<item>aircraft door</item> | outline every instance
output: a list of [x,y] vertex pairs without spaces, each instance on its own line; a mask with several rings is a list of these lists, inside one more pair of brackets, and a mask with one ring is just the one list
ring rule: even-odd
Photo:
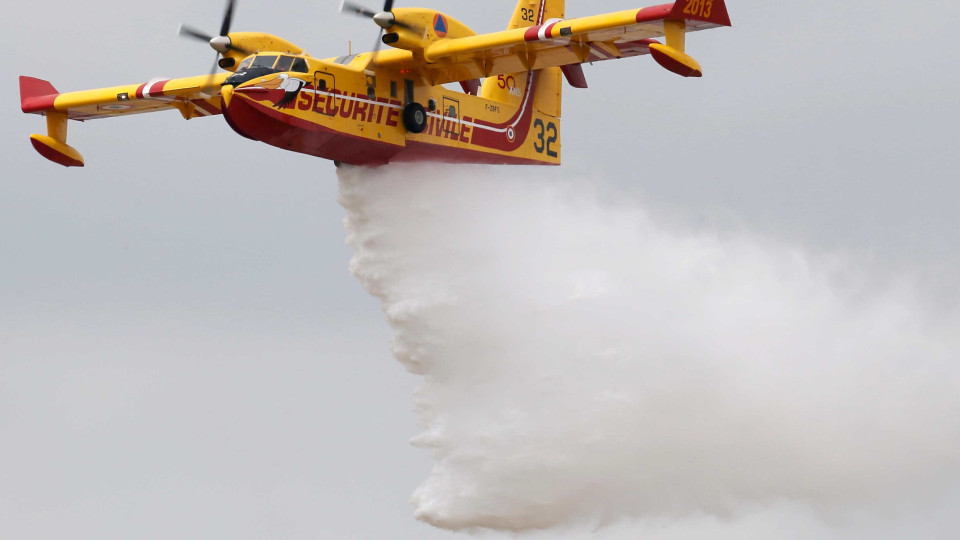
[[314,88],[316,93],[314,103],[314,111],[328,116],[334,116],[339,112],[340,102],[339,92],[336,88],[335,78],[332,74],[320,71],[316,71],[314,75]]
[[443,127],[444,134],[454,136],[450,138],[460,137],[461,130],[460,101],[455,99],[443,97],[443,106],[440,112],[444,118]]

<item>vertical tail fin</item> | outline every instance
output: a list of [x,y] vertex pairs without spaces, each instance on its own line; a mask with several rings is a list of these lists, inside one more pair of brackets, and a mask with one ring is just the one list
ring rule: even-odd
[[[551,165],[560,165],[560,120],[563,74],[558,66],[537,71],[524,71],[485,78],[480,93],[481,97],[502,103],[514,116],[502,124],[503,135],[509,143],[500,144],[495,147],[510,151],[519,151],[525,159]],[[541,26],[554,19],[563,19],[564,0],[519,0],[508,25],[508,30]],[[530,65],[522,60],[516,64]]]
[[[565,0],[518,0],[507,29],[525,28],[544,25],[547,21],[564,18]],[[480,92],[482,97],[500,102],[512,106],[518,106],[522,103],[527,87],[527,72],[522,72],[486,78]],[[560,97],[559,92],[537,93],[538,108],[545,110],[555,110],[559,117],[560,103]],[[555,99],[556,103],[547,103],[546,101]],[[553,76],[552,70],[544,70],[550,72],[549,77]]]
[[518,0],[518,2],[507,29],[523,28],[540,25],[551,19],[563,19],[565,10],[565,0]]
[[[481,89],[481,97],[499,102],[516,109],[513,123],[507,128],[506,135],[514,149],[525,144],[528,158],[548,164],[558,165],[560,161],[560,124],[562,89],[562,70],[556,66],[534,72],[526,71],[486,78]],[[507,29],[527,28],[540,26],[564,18],[565,0],[519,0]],[[514,145],[514,133],[517,137]]]

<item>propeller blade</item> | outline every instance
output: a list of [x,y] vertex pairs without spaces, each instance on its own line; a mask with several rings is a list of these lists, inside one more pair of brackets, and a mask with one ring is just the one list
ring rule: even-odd
[[253,54],[253,52],[234,45],[228,35],[232,24],[232,20],[236,5],[236,0],[227,0],[225,11],[220,30],[219,36],[212,36],[184,24],[180,25],[179,36],[205,41],[218,53],[213,67],[210,73],[206,86],[210,86],[219,66],[220,54],[226,55],[229,51],[235,51],[245,55]]
[[383,11],[388,11],[388,12],[392,11],[393,1],[394,0],[385,0]]
[[228,35],[231,24],[235,6],[235,0],[228,0],[225,12],[220,31],[220,36],[224,36]]
[[184,24],[181,24],[179,30],[179,35],[183,37],[189,37],[207,42],[208,42],[214,38],[214,36],[211,36],[201,31],[192,28]]
[[202,87],[202,90],[206,90],[214,87],[214,83],[215,77],[216,72],[219,67],[218,62],[220,57],[218,53],[214,60],[215,61]]
[[382,46],[382,38],[385,31],[381,29],[379,36],[375,44],[375,46],[366,64],[363,69],[364,72],[368,71],[371,66],[375,66],[375,61],[378,54]]
[[423,28],[398,20],[393,21],[393,26],[398,26],[404,28],[413,32],[417,34],[423,34]]
[[340,12],[347,12],[363,16],[368,18],[372,18],[378,13],[358,4],[356,4],[347,0],[342,0]]
[[231,44],[229,47],[230,50],[233,50],[241,53],[248,56],[255,53],[254,52]]

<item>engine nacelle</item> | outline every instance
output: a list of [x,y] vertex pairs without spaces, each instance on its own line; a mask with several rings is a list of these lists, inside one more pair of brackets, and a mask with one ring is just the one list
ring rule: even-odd
[[419,8],[395,8],[392,13],[398,23],[387,29],[388,33],[384,35],[383,42],[396,48],[409,50],[421,55],[423,50],[431,44],[442,39],[468,37],[476,35],[473,30],[454,18],[434,10]]

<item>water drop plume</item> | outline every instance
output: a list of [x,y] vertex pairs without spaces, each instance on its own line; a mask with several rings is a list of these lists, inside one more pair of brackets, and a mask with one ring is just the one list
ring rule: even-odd
[[955,315],[931,315],[904,279],[874,279],[870,272],[838,256],[817,255],[756,234],[698,229],[661,216],[636,196],[598,194],[591,179],[556,181],[552,172],[529,168],[410,165],[376,169],[340,168],[340,201],[347,213],[348,242],[355,252],[350,271],[379,300],[395,333],[392,348],[397,360],[423,380],[413,400],[423,429],[412,442],[433,452],[435,468],[413,495],[416,517],[442,528],[524,531],[578,523],[597,525],[623,519],[670,519],[705,513],[724,517],[781,501],[800,501],[828,511],[877,502],[891,494],[932,494],[958,478],[960,450],[960,326]]

